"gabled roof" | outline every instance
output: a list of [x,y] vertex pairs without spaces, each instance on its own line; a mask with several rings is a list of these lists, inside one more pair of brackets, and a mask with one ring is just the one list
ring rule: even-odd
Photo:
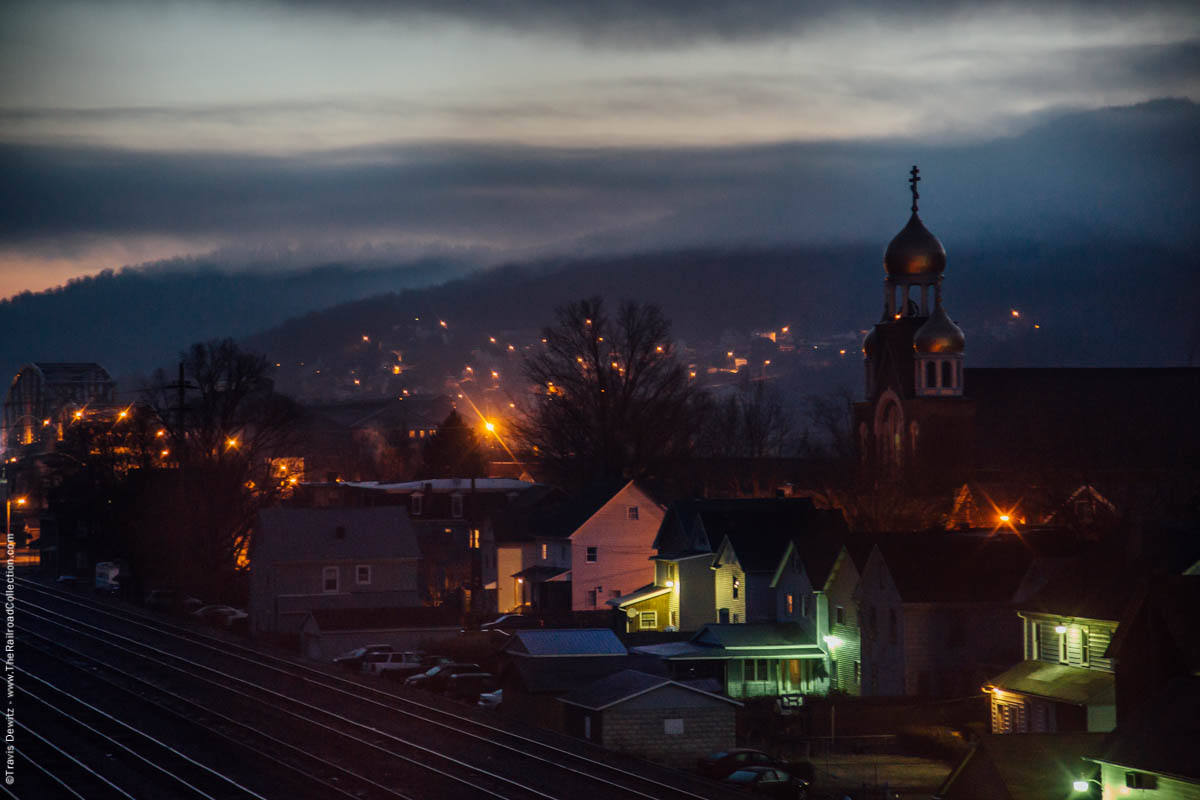
[[702,690],[660,675],[654,675],[631,669],[627,669],[608,676],[597,681],[588,686],[575,690],[560,698],[562,702],[594,710],[603,710],[642,695],[650,693],[667,686],[674,686],[711,700],[712,704],[726,703],[738,706],[742,704],[727,697]]
[[669,593],[672,589],[665,586],[657,586],[654,584],[649,584],[627,594],[607,601],[607,605],[619,608],[626,608],[631,605]]
[[694,644],[702,646],[721,647],[726,649],[771,648],[811,645],[816,643],[815,627],[799,622],[769,622],[765,623],[725,624],[711,623],[704,626],[689,640]]
[[1088,557],[1037,559],[1032,563],[1014,599],[1017,610],[1117,622],[1121,616],[1136,586],[1130,575],[1131,567],[1127,560],[1103,554],[1094,554]]
[[1035,556],[1072,554],[1078,551],[1078,545],[1069,535],[1055,532],[1042,534],[1001,532],[982,534],[978,532],[935,531],[931,532],[879,534],[874,541],[904,602],[1010,602]]
[[701,552],[716,552],[728,536],[743,567],[750,571],[772,571],[789,537],[817,531],[846,532],[846,524],[840,510],[817,509],[810,498],[739,498],[735,499],[697,499],[678,501],[669,508],[653,545],[662,554],[684,555]]
[[415,558],[420,556],[416,534],[405,510],[397,506],[342,508],[270,508],[261,510],[259,528],[253,539],[252,558],[268,562],[280,562],[331,559],[370,559]]
[[1114,677],[1112,673],[1085,668],[1030,660],[1022,662],[990,680],[991,685],[1003,690],[1078,705],[1115,705]]
[[1129,636],[1133,635],[1136,624],[1150,624],[1159,636],[1165,635],[1191,674],[1200,676],[1200,627],[1197,623],[1197,611],[1200,607],[1200,576],[1190,575],[1160,576],[1144,581],[1120,618],[1120,623],[1105,655],[1111,657],[1121,658]]
[[611,629],[597,628],[593,629],[535,629],[514,631],[511,639],[503,648],[508,654],[537,657],[591,656],[604,656],[625,655],[628,651]]
[[513,573],[510,577],[524,578],[531,583],[541,583],[562,575],[570,570],[565,567],[558,567],[538,564],[527,567],[517,573]]
[[1000,800],[1061,800],[1068,795],[1072,780],[1091,771],[1082,760],[1099,752],[1105,733],[1030,733],[1026,734],[989,734],[982,736],[950,774],[934,796],[946,800],[977,800],[981,798]]
[[1200,781],[1200,714],[1200,676],[1183,676],[1167,683],[1156,696],[1133,712],[1128,719],[1121,719],[1116,730],[1110,734],[1097,760],[1125,767],[1179,777],[1195,782]]
[[634,482],[621,479],[598,482],[573,495],[564,497],[556,503],[542,508],[530,518],[530,531],[535,537],[564,538],[570,536],[619,493]]

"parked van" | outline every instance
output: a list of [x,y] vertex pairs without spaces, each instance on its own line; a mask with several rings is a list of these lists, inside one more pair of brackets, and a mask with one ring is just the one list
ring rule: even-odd
[[422,669],[422,654],[418,652],[380,652],[367,654],[362,661],[362,671],[367,674],[380,675],[396,670],[413,671]]

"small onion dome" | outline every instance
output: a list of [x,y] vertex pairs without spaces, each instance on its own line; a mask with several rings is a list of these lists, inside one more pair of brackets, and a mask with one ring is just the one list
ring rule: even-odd
[[917,331],[914,337],[914,349],[920,353],[962,353],[965,347],[965,337],[962,331],[947,315],[942,305],[938,303],[932,315]]
[[878,348],[878,339],[875,328],[873,326],[865,338],[862,347],[863,352],[865,357],[872,360],[876,355]]
[[917,213],[913,212],[906,226],[892,239],[887,248],[884,259],[885,272],[890,276],[906,276],[943,273],[946,263],[946,252],[939,240],[925,228]]

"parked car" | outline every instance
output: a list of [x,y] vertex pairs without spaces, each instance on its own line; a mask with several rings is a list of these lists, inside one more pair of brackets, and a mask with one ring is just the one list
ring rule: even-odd
[[800,779],[781,767],[756,765],[739,768],[724,778],[724,783],[758,794],[791,800],[807,800],[808,782]]
[[392,681],[403,683],[411,676],[422,673],[435,666],[454,661],[450,658],[445,656],[421,654],[419,662],[391,668],[383,673],[384,678]]
[[175,590],[165,589],[156,589],[150,591],[145,598],[144,605],[151,610],[163,612],[168,612],[174,609],[179,601],[178,594]]
[[462,673],[479,673],[483,671],[478,664],[461,662],[452,662],[433,667],[423,673],[414,675],[405,680],[405,686],[435,692],[440,692],[444,690],[447,681],[452,675]]
[[497,689],[497,690],[480,694],[477,705],[482,708],[495,710],[500,706],[503,700],[503,689]]
[[362,672],[363,662],[368,655],[379,653],[389,653],[395,649],[390,644],[370,644],[339,654],[333,658],[333,664],[353,672]]
[[195,617],[215,627],[231,629],[237,625],[243,624],[249,615],[243,610],[224,605],[205,605],[191,612],[191,616]]
[[413,651],[392,652],[381,652],[365,655],[362,664],[362,673],[379,676],[394,670],[406,670],[419,669],[421,665],[421,653]]
[[481,693],[493,691],[498,687],[495,676],[490,673],[482,672],[453,673],[446,681],[444,693],[447,698],[463,700],[473,704],[477,701]]
[[722,779],[737,770],[752,766],[783,767],[786,766],[769,754],[762,751],[748,748],[736,748],[715,753],[697,761],[697,773],[715,779]]

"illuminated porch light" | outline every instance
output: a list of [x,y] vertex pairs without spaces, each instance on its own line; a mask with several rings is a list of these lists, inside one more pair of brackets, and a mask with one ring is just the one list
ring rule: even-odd
[[27,498],[23,496],[16,498],[16,504],[19,506],[24,506],[27,502]]
[[524,583],[524,579],[520,577],[516,579],[518,584],[522,584]]
[[826,634],[823,638],[827,646],[832,649],[836,649],[845,643],[842,637],[832,634]]
[[672,588],[675,586],[675,582],[672,580],[667,580],[664,585],[668,588]]
[[1072,785],[1073,790],[1077,792],[1084,792],[1088,790],[1089,786],[1086,780],[1079,779],[1074,781]]
[[1058,624],[1054,629],[1056,633],[1061,635],[1067,633],[1067,626],[1062,624]]
[[1003,523],[1007,523],[1011,520],[1010,515],[1006,514],[999,515],[999,520]]

